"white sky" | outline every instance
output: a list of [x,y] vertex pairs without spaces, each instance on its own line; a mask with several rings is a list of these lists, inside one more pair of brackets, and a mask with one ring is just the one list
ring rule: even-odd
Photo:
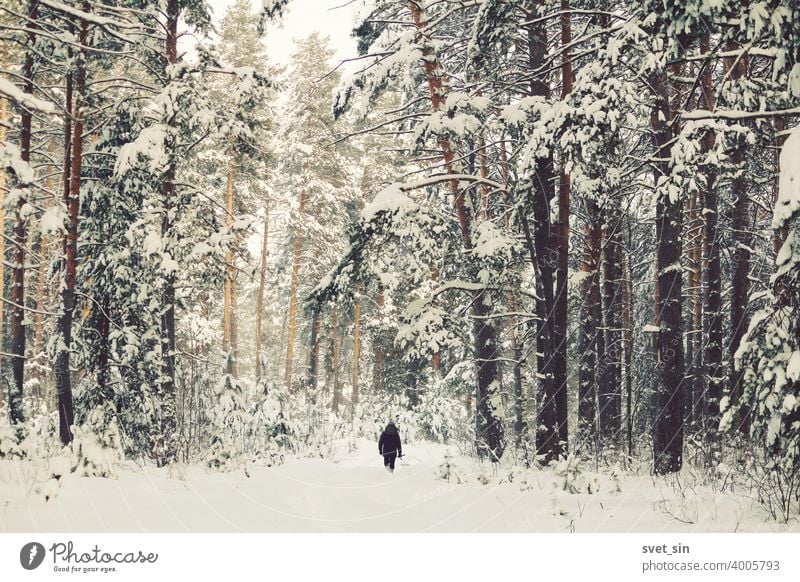
[[[302,39],[314,31],[330,36],[330,46],[335,52],[335,59],[342,59],[356,56],[356,43],[350,36],[356,11],[361,2],[344,0],[290,0],[288,10],[279,26],[270,25],[265,36],[269,59],[274,63],[287,64],[294,47],[293,38]],[[218,23],[229,5],[234,3],[230,0],[208,0],[214,12],[214,22]],[[261,0],[251,0],[254,10],[260,10],[262,4]],[[332,9],[343,4],[349,5],[336,9]]]

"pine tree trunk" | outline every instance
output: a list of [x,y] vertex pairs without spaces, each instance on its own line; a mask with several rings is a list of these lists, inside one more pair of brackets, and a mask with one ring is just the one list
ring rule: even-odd
[[628,462],[633,461],[633,375],[632,360],[633,344],[632,301],[632,282],[630,262],[630,226],[627,222],[627,243],[623,251],[623,259],[622,302],[623,350],[625,383],[626,405],[626,449]]
[[[556,240],[553,241],[556,246],[558,260],[556,270],[556,292],[553,311],[553,365],[555,396],[554,394],[560,452],[565,452],[568,440],[567,419],[568,412],[567,391],[567,329],[568,307],[568,265],[570,228],[569,223],[570,201],[570,176],[562,171],[560,175],[558,199],[559,221]],[[567,47],[571,42],[571,32],[570,9],[568,0],[561,0],[561,45]],[[570,51],[566,51],[562,58],[562,101],[572,92],[572,68]]]
[[[174,439],[176,428],[176,334],[175,326],[176,294],[176,276],[171,272],[165,276],[163,297],[164,309],[161,325],[161,333],[163,368],[161,386],[160,419],[159,434],[154,444],[157,451],[157,465],[163,466],[172,462],[176,454]],[[176,199],[176,162],[175,152],[169,152],[169,161],[165,174],[163,185],[163,201],[162,238],[167,239],[175,236],[173,220],[171,216]],[[179,0],[167,0],[165,52],[168,66],[174,65],[178,62],[177,47],[180,6]],[[174,122],[171,116],[167,123],[171,128]]]
[[578,343],[579,364],[578,375],[578,420],[579,446],[595,442],[597,435],[597,371],[599,322],[596,318],[600,310],[600,265],[602,238],[602,226],[596,202],[589,198],[585,202],[587,219],[584,232],[584,247],[582,265],[580,325]]
[[[373,376],[373,390],[375,394],[380,394],[383,383],[383,347],[381,337],[376,339],[373,348],[373,357],[374,361]],[[384,296],[383,289],[378,289],[376,300],[377,312],[377,316],[380,320],[383,314],[384,300]]]
[[[531,257],[537,276],[537,313],[539,317],[537,324],[537,371],[541,380],[536,439],[537,454],[547,462],[560,457],[565,451],[567,439],[566,396],[565,323],[563,321],[565,311],[556,305],[560,295],[554,292],[554,284],[558,283],[558,269],[561,258],[560,246],[561,242],[559,225],[551,222],[550,209],[556,196],[554,186],[555,172],[553,155],[551,151],[546,157],[537,159],[535,175],[529,187],[529,202],[532,212],[534,230],[532,235],[526,218],[524,227]],[[527,24],[528,64],[530,70],[535,71],[544,63],[547,50],[547,32],[544,24],[539,21],[532,24]],[[530,82],[529,95],[549,97],[551,88],[539,78],[533,78]],[[527,20],[534,20],[534,12],[527,12]]]
[[[712,164],[703,168],[704,188],[704,207],[702,215],[704,231],[704,273],[703,290],[704,294],[703,321],[705,340],[705,348],[703,356],[704,388],[706,410],[704,416],[705,424],[703,432],[707,436],[715,434],[720,418],[720,401],[722,396],[724,376],[722,360],[723,356],[723,326],[720,246],[718,231],[718,223],[719,217],[716,169]],[[713,110],[715,101],[712,80],[712,68],[707,66],[701,78],[702,96],[702,107],[707,110]],[[702,140],[703,151],[712,151],[715,145],[715,135],[713,131],[707,131]],[[700,53],[708,54],[710,43],[709,35],[703,35],[700,40]]]
[[[656,211],[657,271],[658,304],[656,316],[660,329],[658,336],[657,357],[657,384],[653,396],[654,411],[653,440],[654,470],[656,474],[664,474],[680,470],[683,461],[684,375],[684,357],[682,331],[681,209],[679,201],[670,199],[665,191],[658,195]],[[654,183],[671,175],[671,168],[669,147],[673,136],[671,127],[667,120],[672,119],[669,99],[667,73],[662,71],[651,74],[650,83],[655,93],[655,103],[651,113],[651,133],[654,149]]]
[[[236,254],[234,249],[236,245],[233,241],[225,256],[225,270],[223,306],[223,352],[225,356],[225,373],[236,377],[236,362],[235,319],[235,284],[236,274],[234,264]],[[226,225],[229,235],[232,231],[234,220],[234,185],[235,169],[232,160],[235,154],[231,152],[229,156],[231,160],[228,167],[226,194]]]
[[[5,347],[5,301],[6,297],[5,288],[5,236],[0,236],[0,352]],[[6,125],[8,121],[8,103],[6,98],[0,94],[0,146],[6,146]],[[0,233],[5,233],[5,183],[6,173],[5,169],[0,169]],[[0,409],[5,404],[5,391],[3,379],[4,356],[0,356]],[[8,48],[6,43],[2,43],[2,54],[0,58],[2,69],[6,69],[8,58]]]
[[357,285],[355,290],[356,296],[356,303],[354,308],[353,353],[352,380],[352,390],[350,406],[351,417],[355,416],[355,408],[357,404],[359,396],[360,355],[361,351],[361,304],[359,296],[360,294],[360,285]]
[[315,402],[317,387],[318,389],[318,378],[320,347],[321,315],[319,308],[313,310],[312,319],[309,358],[308,387],[307,394],[310,402]]
[[[299,226],[295,231],[292,268],[290,286],[290,297],[287,345],[287,352],[285,376],[285,381],[287,389],[291,390],[292,384],[294,352],[298,311],[298,282],[299,271],[301,267],[302,253],[302,230]],[[306,195],[305,191],[301,191],[299,204],[298,215],[299,219],[302,219],[304,213],[306,200]]]
[[[43,348],[44,338],[44,313],[46,305],[46,276],[48,268],[48,238],[44,233],[40,233],[39,242],[37,250],[39,259],[37,273],[36,312],[34,316],[34,357],[39,358]],[[44,382],[43,365],[36,368],[37,386],[41,396],[41,387]],[[45,191],[54,192],[52,173],[48,173],[45,182]],[[48,146],[48,155],[52,156],[55,152],[52,140]],[[46,403],[49,411],[52,402],[47,398]],[[46,200],[44,204],[45,208],[50,207],[50,201]],[[69,76],[66,81],[71,84]],[[72,110],[70,105],[67,111]]]
[[332,370],[333,382],[333,395],[332,408],[334,413],[338,413],[341,399],[341,389],[339,372],[340,352],[340,344],[338,334],[338,317],[336,304],[331,307],[331,331],[333,354]]
[[[73,437],[71,429],[74,419],[71,379],[70,358],[75,301],[75,293],[77,269],[77,246],[79,211],[82,164],[83,130],[85,120],[86,70],[88,31],[88,22],[81,18],[79,39],[81,50],[76,64],[74,84],[77,95],[73,110],[73,130],[71,142],[71,160],[69,196],[65,201],[68,217],[64,242],[65,267],[61,298],[62,304],[59,326],[61,342],[55,356],[54,372],[59,414],[60,437],[63,444],[71,442]],[[84,2],[83,7],[85,13],[91,9],[88,2]]]
[[603,292],[602,303],[605,351],[602,355],[601,375],[598,387],[599,417],[600,438],[607,444],[619,446],[621,436],[622,336],[622,292],[621,285],[622,277],[621,258],[623,245],[622,234],[622,222],[619,209],[614,207],[604,211],[605,231],[605,244],[603,248]]
[[[751,236],[748,220],[750,216],[750,204],[747,179],[745,175],[747,144],[744,137],[735,137],[736,142],[730,155],[730,163],[737,172],[730,185],[733,203],[732,230],[734,245],[732,256],[733,266],[733,276],[731,292],[731,339],[729,347],[731,402],[738,402],[741,396],[743,372],[734,370],[734,355],[749,324],[747,304],[750,287],[749,281]],[[748,58],[745,54],[737,60],[729,59],[730,67],[729,76],[733,84],[747,75]],[[746,403],[741,403],[741,412],[738,420],[740,430],[746,435],[749,431],[749,408]],[[732,43],[727,46],[732,50],[740,47]]]
[[[13,384],[9,393],[9,410],[12,423],[24,423],[22,404],[24,382],[26,347],[26,330],[24,321],[25,301],[25,255],[27,232],[26,216],[24,211],[28,200],[20,194],[15,211],[13,235],[14,247],[12,255],[11,302],[9,327],[11,331],[11,344]],[[30,0],[28,7],[28,37],[29,49],[26,53],[23,69],[24,83],[23,92],[29,95],[34,95],[34,50],[36,35],[39,1]],[[30,163],[31,155],[32,127],[32,114],[28,108],[22,108],[21,117],[20,155],[23,162]]]
[[264,221],[264,232],[262,244],[259,274],[259,283],[256,307],[255,368],[257,384],[261,381],[264,370],[262,364],[261,353],[263,338],[263,320],[267,264],[268,266],[268,245],[269,223],[269,206],[265,205],[264,212],[265,216]]

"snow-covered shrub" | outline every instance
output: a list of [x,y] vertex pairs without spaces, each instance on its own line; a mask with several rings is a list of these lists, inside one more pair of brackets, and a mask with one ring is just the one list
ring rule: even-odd
[[554,473],[557,479],[557,484],[560,489],[571,494],[585,493],[592,494],[596,493],[599,489],[599,483],[596,475],[587,472],[584,461],[581,457],[571,454],[565,458],[560,459],[555,465],[554,469]]
[[[282,389],[274,386],[267,394],[257,401],[251,413],[251,423],[247,443],[247,452],[252,460],[262,460],[269,466],[280,464],[284,461],[286,452],[293,449],[296,429],[292,422],[288,419],[285,410],[285,404],[288,394]],[[264,394],[258,387],[259,393]]]
[[206,461],[209,467],[222,470],[237,468],[243,465],[244,437],[252,423],[252,417],[248,410],[244,397],[242,384],[230,374],[226,374],[217,385],[214,393],[215,401],[211,414],[211,437],[209,446],[206,456]]
[[15,457],[20,455],[17,431],[9,422],[7,410],[5,406],[0,406],[0,459]]
[[441,464],[437,467],[436,476],[438,479],[445,480],[449,482],[453,481],[458,484],[462,483],[464,479],[464,476],[461,470],[454,464],[454,460],[449,451],[447,451]]
[[74,437],[72,445],[73,457],[73,471],[81,476],[116,477],[116,466],[124,459],[124,454],[119,427],[116,419],[108,408],[104,406],[98,406],[89,412],[83,425],[73,427],[73,433]]
[[419,432],[419,436],[427,440],[447,444],[450,439],[463,437],[464,426],[469,426],[466,408],[463,403],[450,396],[443,394],[441,388],[430,394],[426,393],[421,395],[419,405],[415,408],[416,422]]

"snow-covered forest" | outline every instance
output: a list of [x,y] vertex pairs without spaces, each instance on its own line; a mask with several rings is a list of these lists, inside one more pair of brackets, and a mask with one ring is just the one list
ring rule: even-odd
[[[52,506],[80,507],[78,479],[109,501],[108,483],[117,480],[137,499],[143,477],[180,514],[181,496],[169,482],[190,480],[213,500],[220,475],[296,514],[296,494],[284,479],[328,481],[351,492],[301,504],[331,530],[391,528],[362,516],[398,510],[380,495],[404,495],[407,517],[392,529],[507,530],[616,530],[681,527],[718,531],[797,526],[800,504],[800,3],[790,0],[356,0],[355,52],[340,63],[322,33],[297,39],[288,66],[270,58],[270,31],[291,8],[293,0],[230,0],[215,18],[205,0],[4,0],[0,6],[0,322],[0,529],[96,527],[96,523],[28,519],[26,515],[55,516]],[[384,474],[375,443],[388,421],[397,422],[408,461],[393,475]],[[231,510],[245,530],[315,528],[249,511],[236,502]],[[486,486],[520,501],[520,513],[493,518],[498,507],[480,502]],[[219,515],[190,522],[195,530],[227,528]],[[149,528],[175,527],[156,515]],[[111,528],[139,527],[122,516]]]

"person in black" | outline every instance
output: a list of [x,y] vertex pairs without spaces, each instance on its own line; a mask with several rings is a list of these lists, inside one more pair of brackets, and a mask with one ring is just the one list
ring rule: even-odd
[[378,445],[380,454],[383,455],[384,465],[389,472],[393,472],[395,467],[395,461],[398,456],[402,458],[402,447],[398,429],[393,422],[390,421],[380,436]]

